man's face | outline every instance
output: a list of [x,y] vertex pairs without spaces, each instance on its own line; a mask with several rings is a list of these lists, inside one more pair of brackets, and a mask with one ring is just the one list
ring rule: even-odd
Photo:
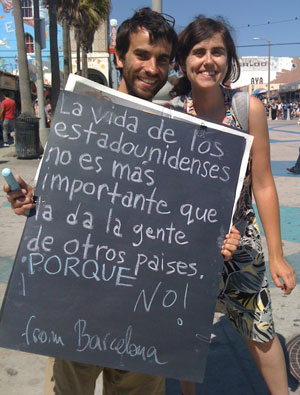
[[121,83],[119,87],[119,91],[147,100],[151,100],[159,90],[163,87],[167,80],[172,46],[169,42],[163,39],[150,43],[149,34],[146,30],[141,29],[136,33],[132,33],[130,37],[130,45],[124,59],[121,59],[117,54],[117,61],[118,67],[122,68],[123,73]]

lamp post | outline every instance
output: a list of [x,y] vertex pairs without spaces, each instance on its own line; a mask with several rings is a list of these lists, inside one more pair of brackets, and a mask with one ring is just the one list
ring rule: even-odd
[[44,90],[43,72],[42,65],[42,56],[41,51],[42,47],[41,42],[41,36],[40,21],[41,23],[39,8],[39,0],[34,0],[33,5],[34,3],[34,22],[35,44],[35,55],[37,79],[37,90],[38,106],[39,128],[40,130],[45,129],[46,125],[45,109]]
[[162,0],[152,0],[152,10],[157,12],[162,13]]
[[110,80],[111,86],[114,90],[118,88],[118,75],[116,65],[114,59],[116,51],[116,43],[117,29],[117,25],[118,23],[116,19],[110,19],[111,35],[111,44],[109,45],[109,49],[110,69]]
[[264,38],[258,37],[254,37],[253,40],[262,40],[267,42],[268,44],[268,92],[267,94],[268,98],[268,102],[270,99],[270,68],[271,48],[271,44],[270,40],[268,40]]

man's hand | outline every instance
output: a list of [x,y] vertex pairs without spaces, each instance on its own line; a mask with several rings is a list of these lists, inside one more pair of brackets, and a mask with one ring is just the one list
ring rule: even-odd
[[[281,288],[284,294],[286,295],[290,294],[296,285],[296,275],[294,270],[286,260],[283,256],[279,259],[273,259],[269,256],[269,268],[270,274],[276,287]],[[281,283],[280,278],[282,281]]]
[[11,207],[15,213],[15,214],[20,215],[26,216],[26,211],[31,209],[35,207],[34,198],[34,191],[32,187],[28,184],[17,174],[15,177],[20,186],[20,190],[10,191],[9,185],[5,184],[3,188],[4,192],[6,192],[7,200],[11,203]]
[[225,261],[226,261],[230,260],[233,254],[237,249],[241,239],[240,233],[236,228],[234,225],[231,228],[230,233],[226,235],[226,240],[225,238],[221,251],[222,255],[223,254]]

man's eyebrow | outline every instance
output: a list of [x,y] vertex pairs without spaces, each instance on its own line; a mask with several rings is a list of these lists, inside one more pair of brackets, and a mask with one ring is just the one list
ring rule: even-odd
[[158,57],[159,59],[163,59],[170,60],[171,56],[171,55],[167,53],[162,53],[164,54],[160,54]]
[[151,51],[143,48],[135,48],[134,51],[136,53],[143,53],[147,54],[152,52]]
[[[147,49],[141,48],[135,48],[133,52],[137,55],[152,55],[152,51]],[[159,54],[158,54],[157,58],[161,59],[165,59],[169,60],[170,58],[170,54],[168,52],[164,52]]]

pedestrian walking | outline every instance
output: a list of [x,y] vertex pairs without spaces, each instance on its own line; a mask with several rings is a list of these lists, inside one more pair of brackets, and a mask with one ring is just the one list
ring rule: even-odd
[[9,97],[9,95],[7,91],[3,91],[2,94],[3,99],[1,103],[0,117],[1,123],[2,121],[3,135],[3,146],[5,147],[9,147],[10,143],[11,133],[14,132],[15,126],[15,119],[16,103],[13,99]]
[[299,149],[299,154],[296,162],[294,166],[290,168],[287,168],[287,170],[291,173],[296,174],[300,174],[300,146]]
[[276,100],[272,100],[271,107],[271,116],[272,120],[275,120],[277,116],[278,107],[275,101]]

